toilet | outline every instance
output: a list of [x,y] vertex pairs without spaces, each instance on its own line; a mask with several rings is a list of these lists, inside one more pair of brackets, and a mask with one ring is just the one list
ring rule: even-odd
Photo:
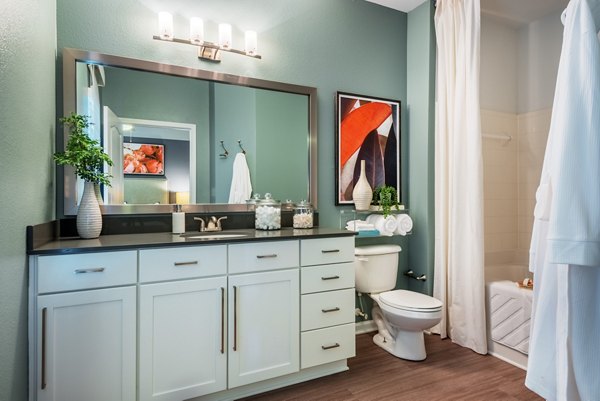
[[355,248],[355,259],[356,291],[367,294],[377,303],[373,306],[372,313],[373,319],[377,326],[378,332],[373,339],[374,343],[399,358],[415,361],[420,361],[426,359],[423,330],[433,327],[440,322],[442,314],[442,302],[437,299],[427,295],[407,290],[392,290],[396,284],[398,265],[398,257],[401,247],[397,245],[376,245]]

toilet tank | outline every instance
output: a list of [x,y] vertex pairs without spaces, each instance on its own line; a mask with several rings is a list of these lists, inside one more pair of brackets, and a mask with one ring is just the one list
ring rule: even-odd
[[398,255],[402,248],[397,245],[375,245],[373,246],[355,247],[355,281],[356,291],[364,293],[378,293],[390,290],[395,288],[398,269]]

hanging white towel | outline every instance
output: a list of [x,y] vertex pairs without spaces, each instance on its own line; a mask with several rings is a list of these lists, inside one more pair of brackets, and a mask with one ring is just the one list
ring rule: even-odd
[[241,152],[236,155],[233,165],[233,171],[229,199],[229,204],[238,204],[243,203],[250,198],[252,191],[252,187],[250,175],[245,155]]

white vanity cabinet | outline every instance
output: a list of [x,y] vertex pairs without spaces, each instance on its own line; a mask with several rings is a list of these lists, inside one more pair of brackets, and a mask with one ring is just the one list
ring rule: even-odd
[[339,238],[311,239],[301,240],[301,293],[301,368],[303,369],[355,356],[354,276],[354,240],[351,236]]
[[196,397],[226,389],[227,379],[227,362],[226,349],[227,245],[218,246],[162,248],[139,251],[140,266],[139,311],[139,400],[177,401]]
[[76,401],[80,400],[103,401],[109,400],[136,401],[136,305],[137,251],[81,254],[32,257],[30,292],[33,301],[30,305],[31,320],[30,331],[35,339],[30,348],[30,366],[35,367],[30,374],[30,398],[42,401]]
[[[229,245],[230,264],[229,269],[229,389],[296,372],[299,368],[299,241],[275,241],[271,242]],[[240,274],[231,274],[232,271]]]

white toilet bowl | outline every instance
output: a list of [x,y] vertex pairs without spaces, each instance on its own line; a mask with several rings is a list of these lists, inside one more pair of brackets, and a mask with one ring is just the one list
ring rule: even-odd
[[411,291],[403,290],[387,291],[395,288],[398,266],[398,254],[402,249],[396,245],[376,245],[378,246],[355,247],[355,257],[356,287],[357,291],[369,294],[377,304],[372,310],[373,319],[378,328],[378,332],[373,339],[374,343],[396,356],[403,359],[418,361],[426,359],[426,352],[424,343],[423,330],[433,327],[440,322],[442,314],[442,302],[427,295]]
[[432,297],[415,292],[404,290],[397,290],[376,294],[369,294],[378,304],[372,309],[372,314],[379,331],[372,341],[395,356],[406,360],[420,361],[426,359],[426,352],[424,342],[423,330],[433,327],[440,322],[442,305],[440,301]]

